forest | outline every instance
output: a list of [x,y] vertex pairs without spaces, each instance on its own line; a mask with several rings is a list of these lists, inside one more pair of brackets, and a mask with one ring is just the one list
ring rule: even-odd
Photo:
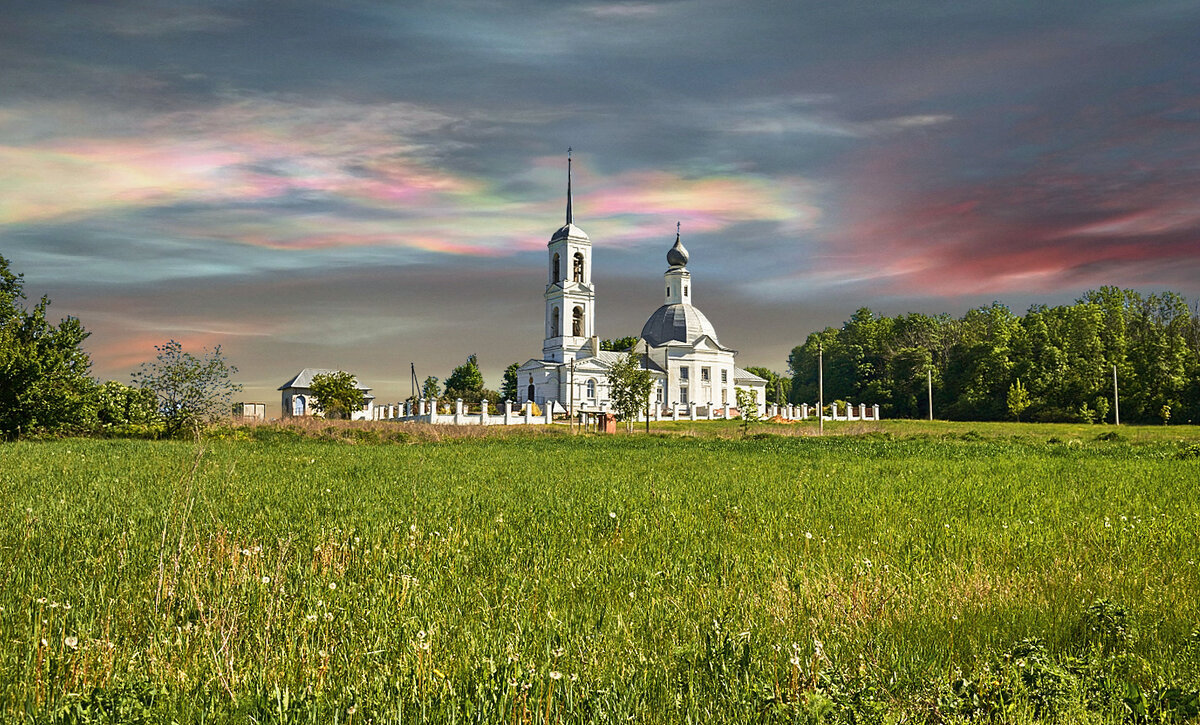
[[886,417],[924,417],[929,414],[928,385],[931,378],[933,413],[936,418],[959,420],[1024,420],[1050,422],[1114,422],[1114,365],[1121,423],[1192,423],[1200,421],[1200,318],[1196,306],[1174,292],[1147,295],[1111,286],[1089,291],[1068,306],[1033,305],[1022,317],[999,302],[971,310],[961,317],[912,313],[888,317],[860,308],[840,327],[814,332],[789,354],[790,400],[797,403],[818,400],[818,345],[822,348],[825,399],[879,404]]

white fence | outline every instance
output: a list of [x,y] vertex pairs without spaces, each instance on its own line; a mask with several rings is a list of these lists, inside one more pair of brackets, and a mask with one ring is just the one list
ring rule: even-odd
[[[422,399],[413,403],[375,404],[373,418],[379,420],[456,425],[520,425],[553,423],[553,410],[558,406],[552,401],[548,402],[537,415],[533,415],[533,405],[528,402],[516,409],[511,401],[504,401],[496,412],[490,412],[488,401],[482,401],[480,413],[468,413],[461,399],[455,400],[452,413],[446,403],[440,413],[435,402]],[[656,405],[649,410],[650,421],[690,420],[695,421],[741,418],[740,410],[732,406],[681,405],[663,407]],[[842,421],[876,421],[880,419],[879,405],[869,406],[865,404],[840,406],[835,403],[829,406],[830,412],[825,415],[825,420]],[[764,418],[778,417],[787,420],[815,420],[818,406],[805,404],[780,406],[772,404],[765,407]],[[590,424],[593,416],[602,411],[582,410],[577,413],[583,425]],[[644,423],[647,413],[640,411],[637,421]]]

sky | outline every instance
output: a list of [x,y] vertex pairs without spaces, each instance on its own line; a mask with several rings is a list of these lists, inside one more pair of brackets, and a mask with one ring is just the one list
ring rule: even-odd
[[691,258],[693,301],[714,323],[722,343],[739,351],[739,365],[785,370],[788,352],[812,331],[841,323],[862,306],[883,314],[962,312],[998,300],[1020,312],[1033,303],[1061,304],[1102,285],[1200,295],[1200,2],[1000,2],[674,0],[665,2],[291,0],[286,3],[154,0],[79,2],[5,0],[0,38],[0,252],[24,278],[28,297],[50,296],[52,317],[77,316],[87,328],[95,378],[123,380],[170,338],[197,353],[217,346],[239,368],[240,400],[267,402],[278,416],[278,387],[305,366],[353,371],[384,403],[408,396],[410,371],[442,378],[474,352],[490,387],[499,388],[503,367],[541,355],[547,241],[565,219],[566,149],[573,147],[574,221],[592,237],[599,336],[633,336],[662,301],[662,275],[678,221]]

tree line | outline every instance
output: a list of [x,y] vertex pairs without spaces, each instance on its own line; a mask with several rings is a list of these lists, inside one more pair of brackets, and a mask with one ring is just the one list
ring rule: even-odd
[[[929,414],[927,386],[932,377],[934,415],[938,418],[968,420],[1020,419],[1049,422],[1110,422],[1114,419],[1113,370],[1115,365],[1122,423],[1200,422],[1200,317],[1195,306],[1174,292],[1147,295],[1111,286],[1086,292],[1072,304],[1056,306],[1034,305],[1022,316],[999,303],[970,310],[960,318],[915,313],[886,317],[860,308],[840,328],[830,327],[811,334],[789,354],[790,390],[785,398],[792,403],[815,402],[818,394],[818,343],[823,350],[825,399],[877,403],[888,417],[924,417]],[[782,376],[768,384],[782,388]]]
[[0,440],[11,440],[28,435],[96,433],[170,437],[197,428],[229,413],[232,395],[241,388],[231,380],[237,369],[225,361],[219,346],[198,356],[184,350],[174,339],[156,347],[157,357],[142,364],[131,376],[131,384],[93,379],[90,374],[91,360],[81,345],[90,335],[77,318],[68,316],[53,324],[47,317],[50,300],[44,296],[30,308],[25,303],[23,275],[11,271],[9,261],[0,255]]

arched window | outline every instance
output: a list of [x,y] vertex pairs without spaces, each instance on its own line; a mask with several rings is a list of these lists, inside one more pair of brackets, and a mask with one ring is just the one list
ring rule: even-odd
[[292,401],[292,412],[293,416],[303,416],[305,413],[305,402],[303,396],[295,396]]
[[576,282],[584,282],[584,256],[582,252],[576,252],[574,256],[573,273],[573,280]]
[[551,278],[552,283],[559,283],[561,280],[561,272],[560,257],[558,253],[554,253],[552,261]]
[[596,383],[594,379],[588,379],[586,388],[587,392],[587,397],[590,399],[594,399],[596,396]]
[[531,374],[528,379],[527,396],[527,401],[533,401],[535,396],[535,386],[533,381],[533,377]]
[[557,337],[560,335],[559,316],[560,315],[559,308],[555,307],[552,309],[550,337]]
[[584,335],[583,310],[581,307],[575,307],[573,313],[573,335],[578,337]]

